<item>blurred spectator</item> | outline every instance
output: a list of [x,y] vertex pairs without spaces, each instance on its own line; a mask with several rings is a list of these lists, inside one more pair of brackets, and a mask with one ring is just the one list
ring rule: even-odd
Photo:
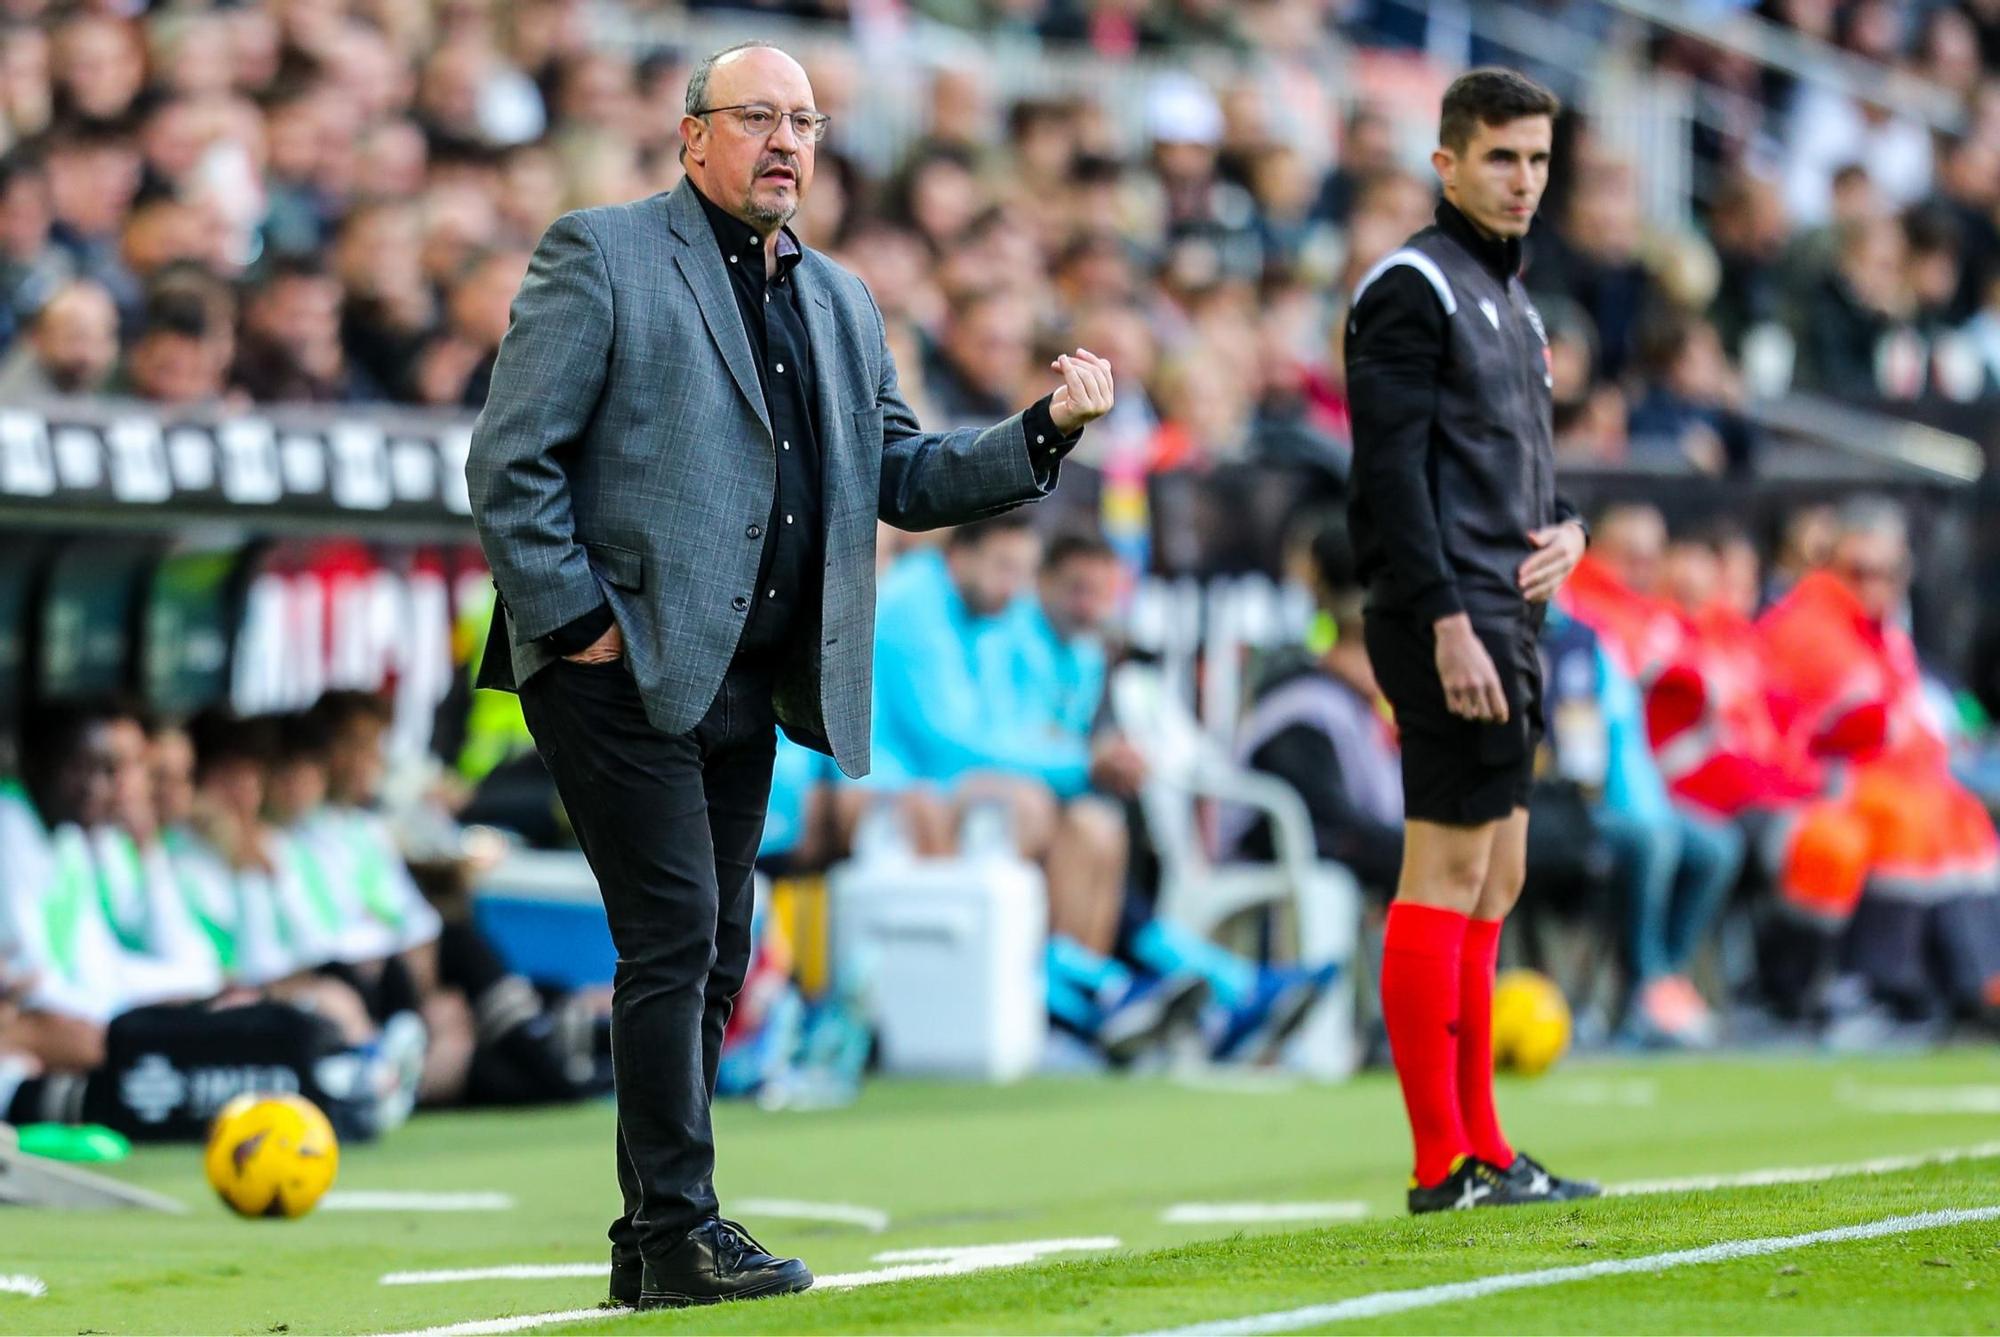
[[1785,196],[1788,213],[1803,224],[1815,224],[1828,220],[1833,211],[1829,186],[1835,170],[1850,162],[1859,164],[1893,208],[1915,203],[1927,193],[1931,185],[1932,149],[1928,126],[1876,103],[1855,99],[1822,83],[1803,86],[1783,140]]
[[1146,123],[1151,146],[1151,165],[1162,197],[1167,238],[1171,241],[1193,241],[1209,251],[1220,274],[1254,278],[1262,258],[1254,231],[1256,203],[1244,188],[1222,179],[1218,169],[1223,130],[1222,112],[1211,89],[1189,74],[1160,75],[1146,92]]
[[1803,321],[1802,310],[1810,301],[1822,280],[1839,265],[1841,241],[1848,230],[1883,216],[1888,210],[1866,169],[1851,161],[1836,170],[1831,179],[1831,216],[1818,223],[1797,227],[1787,247],[1782,269],[1788,312],[1793,321]]
[[141,295],[137,283],[123,265],[119,255],[122,227],[140,185],[140,159],[133,142],[116,127],[73,123],[50,132],[46,160],[56,242],[69,253],[78,272],[103,282],[118,302],[122,313],[128,320],[136,314]]
[[1778,545],[1757,611],[1781,599],[1808,573],[1824,566],[1831,560],[1837,535],[1837,515],[1834,507],[1823,502],[1800,507],[1785,518]]
[[1122,467],[1125,461],[1141,458],[1160,422],[1147,386],[1154,381],[1157,358],[1153,332],[1141,309],[1120,301],[1080,307],[1068,341],[1108,359],[1121,377],[1113,410],[1096,423],[1071,458],[1098,468]]
[[1914,335],[1908,322],[1912,304],[1906,280],[1907,247],[1903,227],[1892,217],[1875,217],[1842,226],[1835,269],[1824,277],[1800,314],[1798,385],[1834,394],[1871,395],[1886,389],[1879,371],[1888,339],[1899,334],[1906,345]]
[[1395,168],[1395,124],[1388,114],[1369,104],[1360,102],[1348,116],[1340,142],[1338,163],[1322,180],[1313,210],[1315,216],[1339,226],[1345,226],[1364,184]]
[[1344,386],[1329,361],[1328,311],[1321,293],[1311,285],[1275,274],[1262,285],[1259,304],[1262,318],[1257,331],[1257,397],[1248,450],[1255,460],[1315,466],[1337,481],[1347,477],[1349,420]]
[[401,203],[378,203],[355,210],[344,220],[334,251],[334,270],[342,283],[345,299],[341,314],[341,341],[353,363],[376,382],[402,397],[410,396],[416,387],[410,372],[419,350],[436,317],[436,301],[421,267],[421,223],[415,208]]
[[1247,451],[1254,406],[1245,386],[1229,374],[1227,366],[1204,349],[1196,346],[1162,366],[1157,385],[1159,424],[1147,449],[1147,472],[1205,468],[1216,463],[1241,459]]
[[1907,523],[1898,507],[1878,499],[1858,498],[1843,506],[1831,566],[1808,574],[1759,623],[1784,715],[1780,724],[1811,741],[1814,753],[1845,764],[1845,786],[1857,808],[1870,819],[1870,874],[1849,940],[1851,963],[1876,994],[1908,1016],[1944,1009],[1963,1015],[1982,1015],[2000,998],[2000,841],[1986,808],[1951,774],[1949,748],[1925,699],[1915,651],[1899,624],[1911,567]]
[[941,342],[924,371],[926,389],[940,427],[989,422],[1019,409],[1033,377],[1034,334],[1032,309],[1016,293],[998,289],[973,292],[954,300]]
[[992,772],[1029,782],[1007,786],[1014,791],[1075,798],[1090,786],[1091,757],[1084,743],[1055,747],[1003,727],[995,712],[1006,704],[994,698],[978,674],[978,642],[1031,586],[1041,557],[1041,541],[1024,515],[1012,513],[951,531],[945,551],[921,550],[899,561],[884,580],[878,614],[875,728],[878,768],[886,777],[949,784],[975,773]]
[[1261,149],[1250,166],[1250,187],[1257,210],[1255,230],[1265,268],[1291,270],[1323,262],[1331,246],[1331,231],[1313,215],[1315,188],[1308,162],[1299,149],[1285,144]]
[[0,364],[0,403],[56,395],[80,395],[101,392],[106,386],[118,358],[118,318],[109,294],[99,284],[81,278],[59,286],[33,318],[26,334]]
[[74,16],[56,30],[54,51],[58,115],[101,124],[116,121],[128,111],[146,82],[146,59],[138,27],[129,19],[85,12]]
[[[1397,750],[1363,641],[1364,592],[1355,579],[1351,549],[1342,526],[1330,524],[1311,538],[1312,593],[1331,633],[1329,642],[1316,650],[1274,655],[1256,677],[1251,708],[1237,731],[1236,752],[1243,764],[1289,782],[1305,802],[1318,855],[1347,865],[1370,894],[1386,902],[1397,886],[1402,860],[1403,795]],[[1223,847],[1257,860],[1275,858],[1267,823],[1233,808],[1222,822]]]
[[156,195],[138,204],[127,218],[121,241],[121,257],[125,268],[141,286],[172,265],[183,263],[212,265],[220,258],[216,255],[215,228],[212,219],[200,208],[170,196]]
[[224,393],[226,360],[219,342],[223,335],[209,306],[192,293],[176,292],[162,295],[149,302],[142,328],[127,357],[119,385],[125,392],[167,406],[188,406],[214,403]]
[[47,300],[58,284],[72,275],[74,266],[67,252],[53,242],[53,209],[47,173],[40,157],[33,150],[19,149],[0,155],[0,348],[12,342],[18,323]]
[[1558,610],[1552,611],[1541,636],[1548,688],[1543,710],[1552,723],[1548,739],[1554,773],[1579,786],[1589,800],[1593,825],[1614,853],[1624,921],[1626,958],[1631,980],[1624,1033],[1634,1042],[1651,1045],[1708,1046],[1720,1038],[1716,1020],[1689,977],[1690,964],[1738,877],[1745,853],[1744,835],[1734,825],[1673,802],[1651,750],[1640,692],[1589,627]]
[[1784,292],[1779,269],[1789,237],[1789,225],[1777,187],[1745,171],[1732,174],[1718,191],[1710,212],[1709,234],[1721,265],[1717,293],[1708,313],[1729,356],[1740,355],[1744,335],[1756,325],[1784,320]]
[[1150,1044],[1176,1014],[1199,1007],[1207,988],[1198,975],[1142,980],[1112,960],[1125,894],[1127,836],[1119,814],[1087,792],[1100,779],[1133,789],[1139,779],[1136,760],[1125,743],[1050,732],[1061,712],[1023,701],[1017,689],[997,680],[1006,669],[1006,616],[1034,581],[1042,546],[1026,515],[1014,512],[952,530],[945,553],[930,548],[906,555],[883,577],[878,602],[874,720],[875,771],[863,784],[879,792],[927,786],[948,792],[960,812],[997,812],[1020,856],[1043,867],[1049,898],[1050,1012],[1118,1058],[1134,1043]]
[[244,330],[234,370],[234,382],[259,401],[346,402],[382,398],[381,393],[364,374],[349,366],[340,337],[341,287],[316,259],[279,259],[272,264],[254,286],[244,308]]
[[265,108],[266,169],[266,210],[263,222],[264,241],[270,250],[283,256],[315,252],[324,242],[326,228],[338,205],[324,190],[319,179],[326,149],[331,94],[320,85],[300,83],[279,93]]
[[932,68],[926,98],[926,122],[929,144],[974,155],[983,152],[992,141],[995,119],[990,81],[984,70],[974,61],[942,61]]
[[920,148],[903,167],[889,193],[890,216],[894,221],[911,227],[929,247],[934,258],[944,256],[980,210],[980,187],[974,171],[974,156],[963,147],[948,143],[936,143]]
[[1569,296],[1590,318],[1596,335],[1596,376],[1605,379],[1619,378],[1636,352],[1642,323],[1658,299],[1655,281],[1641,260],[1642,220],[1636,175],[1629,164],[1608,157],[1576,165],[1562,226],[1554,230],[1538,225],[1531,243],[1528,283],[1535,292]]
[[1971,135],[1962,135],[1950,142],[1940,163],[1933,207],[1942,210],[1955,224],[1962,264],[1958,268],[1947,316],[1955,322],[1970,317],[1984,300],[1989,281],[2000,271],[2000,222],[1996,222],[1996,209],[2000,209],[2000,146]]
[[417,372],[420,402],[477,409],[484,403],[495,354],[507,329],[512,299],[527,271],[528,255],[522,251],[494,250],[475,258],[452,286],[445,302],[445,329],[424,348]]
[[1680,461],[1710,475],[1748,472],[1754,459],[1755,428],[1733,407],[1739,393],[1714,325],[1701,318],[1672,313],[1658,318],[1642,337],[1640,349],[1641,391],[1629,414],[1630,459]]
[[47,29],[30,22],[12,24],[0,32],[0,152],[45,131],[54,119],[54,86],[51,72],[52,44]]
[[[1070,804],[1067,820],[1092,826],[1106,852],[1115,851],[1120,868],[1128,863],[1126,820],[1118,804],[1138,799],[1149,769],[1142,747],[1112,730],[1103,720],[1107,660],[1104,640],[1116,615],[1123,574],[1116,552],[1099,534],[1071,532],[1054,537],[1047,548],[1034,596],[1017,601],[982,643],[982,677],[1007,732],[1055,748],[1090,747],[1093,794]],[[1329,967],[1262,969],[1184,928],[1124,903],[1111,937],[1078,936],[1079,944],[1102,951],[1107,941],[1120,941],[1128,956],[1162,981],[1192,976],[1204,982],[1216,1005],[1206,1025],[1213,1059],[1269,1061],[1338,972]],[[1057,957],[1051,967],[1060,973],[1066,962]]]

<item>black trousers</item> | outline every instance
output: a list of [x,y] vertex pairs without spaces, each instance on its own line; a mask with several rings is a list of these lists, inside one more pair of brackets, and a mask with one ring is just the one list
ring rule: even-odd
[[524,714],[601,888],[617,958],[611,1035],[618,1121],[616,1160],[624,1210],[609,1231],[616,1256],[661,1255],[699,1221],[718,1214],[710,1111],[725,1025],[751,959],[752,871],[769,801],[776,727],[769,673],[733,667],[704,719],[686,735],[669,736],[651,726],[626,664],[582,665],[561,659],[521,686]]

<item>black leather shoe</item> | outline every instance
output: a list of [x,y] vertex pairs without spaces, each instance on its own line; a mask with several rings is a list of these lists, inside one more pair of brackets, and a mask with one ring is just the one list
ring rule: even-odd
[[638,1308],[643,1286],[643,1262],[636,1252],[628,1254],[614,1247],[612,1251],[608,1299],[608,1305],[625,1308]]
[[642,1310],[685,1307],[803,1292],[813,1284],[813,1275],[800,1259],[774,1257],[737,1223],[719,1218],[700,1223],[663,1257],[645,1262],[642,1288],[635,1308]]

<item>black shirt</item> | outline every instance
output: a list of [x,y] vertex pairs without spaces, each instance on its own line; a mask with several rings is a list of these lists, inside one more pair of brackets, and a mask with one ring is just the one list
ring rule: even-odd
[[778,233],[776,270],[768,277],[764,241],[752,227],[719,208],[696,190],[725,261],[741,318],[753,349],[776,448],[776,484],[761,555],[756,596],[736,651],[739,661],[766,660],[791,640],[796,617],[815,617],[820,605],[823,477],[815,400],[815,374],[807,330],[793,275],[804,253],[789,227]]

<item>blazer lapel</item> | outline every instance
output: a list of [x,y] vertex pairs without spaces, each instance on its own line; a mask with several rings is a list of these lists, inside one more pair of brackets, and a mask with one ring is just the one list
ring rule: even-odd
[[684,180],[668,197],[668,211],[673,229],[683,244],[674,258],[696,299],[701,316],[740,391],[769,435],[771,425],[750,343],[713,234],[691,183]]
[[851,438],[850,424],[838,420],[841,412],[837,381],[844,366],[830,299],[818,275],[813,272],[814,257],[809,253],[793,272],[793,280],[802,299],[806,326],[815,366],[815,395],[821,447],[822,487],[826,478],[839,476],[830,469],[830,458],[836,450],[843,448]]

